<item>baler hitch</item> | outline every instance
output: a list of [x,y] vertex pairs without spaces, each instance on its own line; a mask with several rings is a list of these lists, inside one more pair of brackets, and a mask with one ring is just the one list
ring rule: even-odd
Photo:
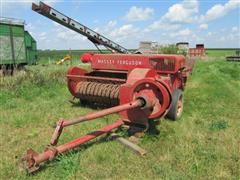
[[53,160],[57,155],[65,152],[89,141],[103,134],[111,132],[114,129],[121,126],[124,122],[120,119],[119,119],[112,123],[96,131],[94,131],[88,134],[71,141],[67,143],[62,145],[56,146],[59,138],[64,127],[65,127],[86,121],[94,120],[94,119],[118,112],[119,112],[140,107],[141,108],[145,108],[146,103],[143,98],[139,98],[131,102],[96,112],[90,113],[72,120],[66,120],[60,119],[58,122],[54,132],[51,139],[50,145],[48,145],[44,151],[45,152],[40,153],[40,154],[31,149],[28,149],[26,155],[22,160],[23,167],[30,173],[31,173],[39,169],[40,165],[44,162]]
[[102,110],[97,112],[89,113],[83,116],[70,120],[67,121],[62,119],[59,120],[56,127],[51,139],[50,144],[52,145],[56,145],[61,134],[63,128],[68,126],[73,125],[86,121],[94,120],[94,119],[118,112],[138,107],[142,107],[146,104],[144,100],[139,98],[139,99],[136,100],[129,103],[128,103],[110,108]]

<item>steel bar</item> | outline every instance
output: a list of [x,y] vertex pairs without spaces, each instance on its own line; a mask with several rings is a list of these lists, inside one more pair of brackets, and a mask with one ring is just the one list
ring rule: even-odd
[[56,145],[64,127],[65,127],[79,123],[86,121],[93,120],[100,117],[114,113],[123,111],[128,109],[132,109],[137,107],[141,107],[144,103],[143,100],[139,99],[136,100],[129,103],[124,104],[110,108],[106,109],[96,112],[89,113],[83,116],[81,116],[75,119],[69,120],[60,119],[58,122],[53,134],[51,138],[50,143],[52,145]]
[[75,79],[85,79],[100,80],[104,80],[118,82],[122,82],[122,83],[126,82],[126,79],[115,78],[111,78],[107,77],[108,78],[104,77],[93,76],[79,75],[67,75],[68,78]]
[[54,21],[72,30],[85,36],[92,42],[95,44],[97,44],[102,45],[115,51],[121,53],[130,53],[127,49],[109,39],[89,28],[76,21],[65,15],[55,9],[40,1],[38,5],[34,3],[32,5],[32,10],[44,16],[49,18]]
[[100,117],[111,114],[118,112],[124,111],[125,110],[132,109],[134,108],[143,106],[144,103],[142,99],[137,99],[129,103],[124,104],[110,108],[106,109],[96,112],[90,113],[80,117],[68,121],[64,120],[62,126],[64,127],[76,124],[82,122],[86,121],[93,120]]
[[50,144],[54,146],[56,145],[61,134],[63,129],[63,125],[62,127],[63,123],[63,119],[60,119],[58,122],[53,134],[50,141]]
[[144,149],[140,147],[136,144],[135,144],[124,138],[117,135],[118,134],[112,133],[111,135],[120,143],[128,148],[139,155],[143,156],[144,155],[148,152]]
[[105,133],[107,133],[111,131],[111,130],[116,128],[122,125],[123,124],[122,120],[118,120],[113,123],[102,128],[97,131],[95,131],[86,135],[82,137],[67,143],[63,145],[58,146],[57,149],[59,153],[61,153],[69,149],[71,149],[77,146],[79,146],[79,145],[89,141]]
[[32,172],[38,169],[40,164],[46,161],[54,159],[57,155],[74,148],[91,140],[103,134],[107,133],[120,126],[124,123],[120,119],[96,131],[92,132],[88,134],[78,138],[67,143],[56,147],[51,146],[46,148],[44,152],[40,154],[37,153],[31,149],[30,148],[27,152],[27,154],[23,159],[23,164],[26,170],[31,173]]

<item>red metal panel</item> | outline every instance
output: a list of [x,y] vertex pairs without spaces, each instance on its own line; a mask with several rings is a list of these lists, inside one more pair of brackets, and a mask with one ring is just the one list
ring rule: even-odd
[[68,75],[73,75],[71,76],[78,75],[80,76],[86,74],[87,72],[87,70],[81,68],[75,67],[70,67],[67,72],[67,76],[68,80],[67,82],[68,84],[68,88],[72,95],[75,96],[76,96],[77,91],[79,82],[82,79],[76,79],[68,77]]
[[[113,54],[94,54],[91,58],[88,62],[91,62],[92,68],[95,69],[115,70],[128,71],[135,68],[147,68],[154,69],[159,72],[171,73],[175,73],[185,65],[185,59],[183,56],[179,55],[169,55],[163,54],[151,55],[133,54],[129,55]],[[84,61],[86,61],[85,56],[84,57]]]
[[205,49],[203,48],[189,48],[189,53],[190,57],[200,56],[204,56],[205,54]]
[[107,69],[111,70],[115,69],[124,71],[125,70],[129,70],[137,67],[140,68],[149,68],[150,66],[147,56],[126,55],[122,55],[118,54],[111,55],[107,54],[108,55],[95,54],[92,58],[92,68],[95,69]]
[[158,75],[155,70],[149,69],[140,69],[138,68],[131,71],[128,77],[127,83],[121,86],[120,91],[120,104],[123,104],[139,97],[145,99],[146,104],[150,104],[149,108],[141,109],[143,108],[128,109],[130,110],[120,112],[121,117],[126,121],[139,124],[146,125],[146,127],[148,123],[148,119],[160,118],[168,108],[170,104],[171,100],[170,90],[167,84],[159,78],[158,80]]

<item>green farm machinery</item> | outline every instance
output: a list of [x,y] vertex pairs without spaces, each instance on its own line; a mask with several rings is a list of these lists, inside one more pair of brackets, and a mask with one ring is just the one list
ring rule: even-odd
[[2,18],[1,16],[0,21],[0,45],[1,43],[0,50],[0,68],[1,74],[5,75],[6,74],[10,74],[12,75],[14,70],[23,68],[26,65],[36,64],[37,58],[37,45],[35,39],[31,36],[29,32],[24,30],[24,21],[16,19],[8,18]]

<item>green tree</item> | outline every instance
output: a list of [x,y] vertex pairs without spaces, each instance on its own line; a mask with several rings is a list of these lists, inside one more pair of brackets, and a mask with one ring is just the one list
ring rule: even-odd
[[163,54],[178,54],[178,47],[174,44],[169,44],[171,45],[167,45],[161,46],[159,51]]

